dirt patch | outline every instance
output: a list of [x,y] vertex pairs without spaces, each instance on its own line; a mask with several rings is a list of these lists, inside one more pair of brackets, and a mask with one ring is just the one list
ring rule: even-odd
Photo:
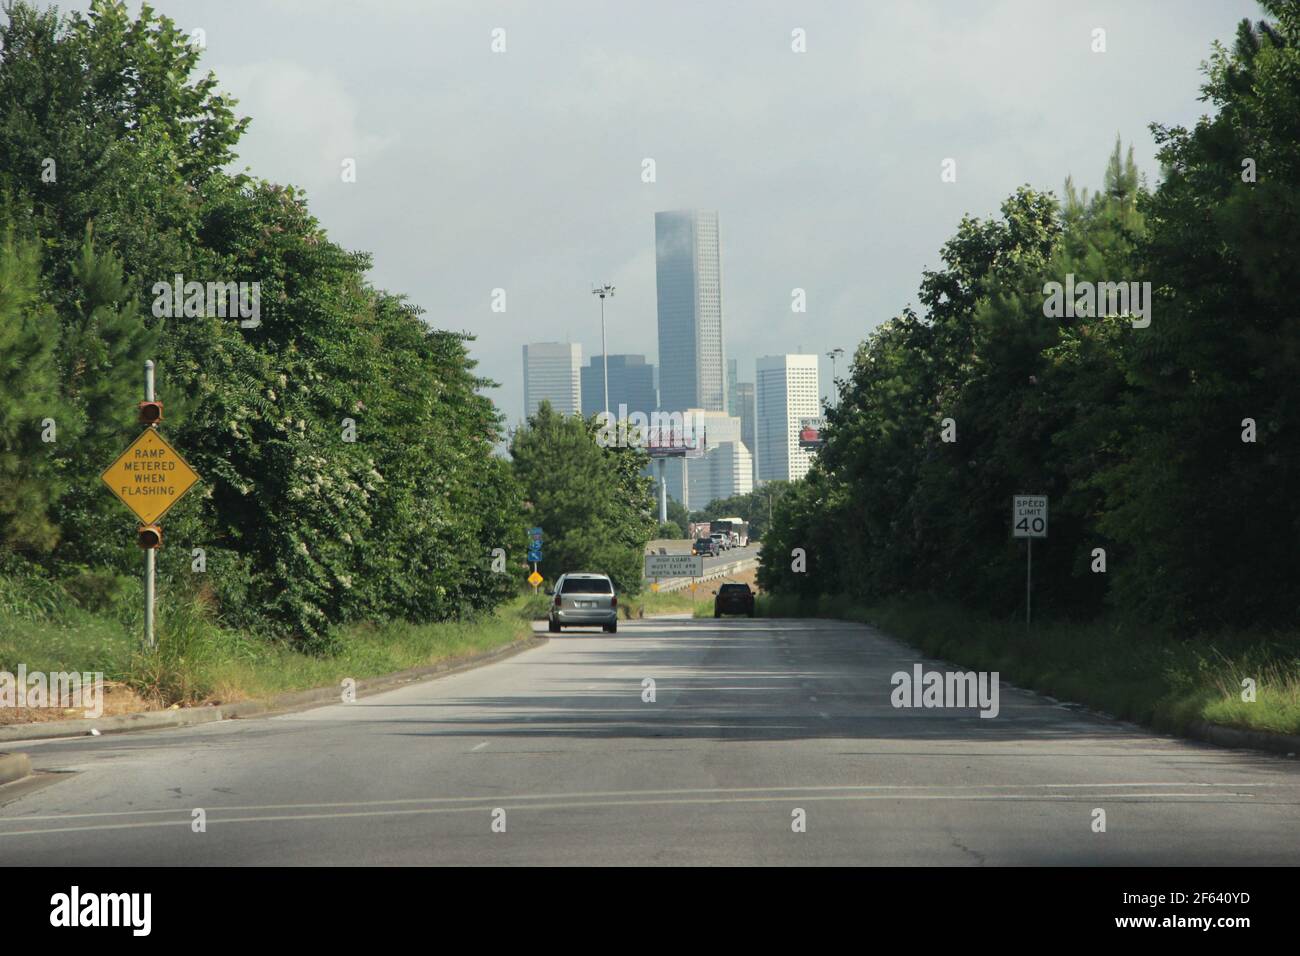
[[[0,726],[27,723],[40,723],[71,719],[81,719],[87,716],[82,708],[17,708],[0,706]],[[105,681],[102,716],[114,716],[151,710],[157,708],[124,684]]]

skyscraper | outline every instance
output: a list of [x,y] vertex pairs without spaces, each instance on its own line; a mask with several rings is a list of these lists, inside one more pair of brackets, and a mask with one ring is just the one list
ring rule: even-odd
[[665,470],[668,496],[689,508],[703,508],[711,500],[749,493],[753,485],[752,453],[740,442],[741,420],[724,412],[694,409],[686,411],[697,438],[700,442],[703,454],[697,457],[667,459]]
[[[628,413],[638,412],[647,415],[658,408],[654,379],[654,366],[646,363],[644,355],[610,354],[608,359],[610,413],[617,419],[621,405],[625,405]],[[601,356],[595,355],[581,369],[581,404],[583,417],[588,417],[604,411],[604,369]]]
[[719,232],[717,212],[690,210],[655,213],[660,396],[660,407],[667,411],[683,411],[689,407],[721,412],[726,409],[725,361],[722,320]]
[[821,417],[817,355],[786,355],[760,357],[756,364],[755,400],[756,408],[756,474],[759,481],[799,479],[806,475],[811,462],[811,453],[799,448],[798,433],[801,419]]
[[523,345],[523,357],[525,417],[535,414],[542,401],[548,401],[556,411],[562,414],[580,414],[580,388],[581,345],[561,343],[532,343]]
[[713,501],[750,493],[753,489],[753,469],[751,453],[740,441],[727,441],[710,448],[701,459],[688,461],[688,482],[689,508],[702,509]]
[[751,382],[736,382],[733,401],[734,405],[729,412],[740,419],[741,425],[741,440],[754,457],[756,463],[755,385]]

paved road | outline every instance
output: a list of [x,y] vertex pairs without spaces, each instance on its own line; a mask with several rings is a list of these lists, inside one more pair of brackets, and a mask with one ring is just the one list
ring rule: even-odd
[[[756,543],[747,547],[730,549],[716,556],[704,556],[704,572],[708,573],[720,567],[740,561],[755,559],[759,557],[761,546]],[[669,553],[690,554],[690,542],[683,541],[664,548]],[[681,582],[686,579],[663,579],[663,581]]]
[[[1003,686],[997,719],[980,719],[974,711],[892,709],[890,675],[915,663],[913,652],[860,626],[837,622],[673,619],[627,623],[617,635],[570,631],[504,662],[361,700],[271,719],[238,721],[156,733],[44,742],[23,746],[39,768],[77,772],[0,807],[0,864],[809,864],[1300,864],[1300,766],[1293,760],[1176,741],[1096,718]],[[192,809],[206,810],[207,832],[191,832]],[[1107,810],[1107,832],[1092,832],[1093,808]],[[642,679],[656,680],[657,702],[642,703]],[[806,811],[807,832],[790,829],[794,809]],[[506,833],[491,830],[493,809],[506,812]]]
[[[704,562],[706,570],[715,567],[743,560],[758,558],[761,548],[760,544],[756,543],[742,548],[733,548],[722,552],[716,556],[705,556]],[[691,550],[690,542],[684,540],[680,542],[674,542],[664,548],[670,554],[689,554]]]

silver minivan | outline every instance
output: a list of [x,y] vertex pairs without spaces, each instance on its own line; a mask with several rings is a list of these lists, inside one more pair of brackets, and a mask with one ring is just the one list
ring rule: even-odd
[[562,575],[556,584],[548,616],[549,632],[558,633],[565,626],[602,626],[605,632],[613,633],[617,631],[617,598],[611,579],[605,574],[579,572]]

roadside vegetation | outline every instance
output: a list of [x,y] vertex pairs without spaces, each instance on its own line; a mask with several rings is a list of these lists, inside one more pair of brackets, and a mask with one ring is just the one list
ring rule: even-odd
[[[825,617],[866,623],[958,668],[999,672],[1009,682],[1061,699],[1082,703],[1108,714],[1180,734],[1196,721],[1277,733],[1300,734],[1300,652],[1292,635],[1285,632],[1222,632],[1190,642],[1149,626],[1055,621],[1036,623],[1028,633],[1023,622],[977,614],[962,606],[938,600],[895,598],[873,606],[856,604],[847,598],[822,597],[814,599],[759,595],[757,614],[772,617]],[[1256,700],[1250,704],[1241,699],[1244,679],[1256,683]]]
[[[520,596],[494,612],[468,621],[355,623],[339,629],[332,655],[307,653],[292,641],[276,640],[220,625],[197,597],[161,588],[159,631],[168,636],[152,654],[141,647],[142,603],[139,581],[128,577],[119,581],[109,597],[89,607],[47,577],[0,577],[0,669],[15,673],[20,662],[30,671],[101,671],[109,685],[124,688],[141,707],[189,706],[209,702],[229,702],[324,686],[336,686],[345,677],[360,679],[427,665],[496,648],[532,634]],[[29,716],[0,711],[0,716]]]
[[551,585],[565,572],[587,571],[604,573],[610,576],[620,597],[637,595],[643,583],[643,556],[646,544],[659,528],[654,516],[653,479],[641,473],[649,461],[648,454],[635,444],[602,446],[597,439],[601,427],[596,416],[589,419],[558,414],[546,401],[514,435],[510,447],[513,470],[520,486],[527,491],[527,521],[544,529],[543,558],[537,569]]
[[[994,666],[1025,685],[1171,727],[1195,718],[1294,731],[1300,630],[1300,325],[1293,289],[1300,252],[1300,2],[1264,0],[1268,21],[1241,23],[1231,47],[1215,45],[1205,66],[1206,115],[1191,128],[1152,126],[1162,170],[1154,187],[1139,176],[1131,152],[1117,142],[1097,193],[1080,192],[1068,177],[1062,195],[1020,187],[990,219],[964,218],[920,283],[918,311],[906,309],[869,332],[828,410],[823,447],[810,473],[779,498],[766,533],[759,582],[773,597],[768,607],[865,618],[966,666]],[[1024,638],[1026,544],[1011,535],[1011,501],[1017,493],[1049,497],[1049,537],[1033,543],[1033,638]],[[1258,701],[1241,702],[1241,676],[1259,680]]]
[[[122,0],[93,0],[85,13],[17,0],[0,11],[0,556],[0,665],[100,670],[153,701],[173,704],[261,693],[413,666],[509,639],[519,628],[528,526],[544,526],[547,579],[578,567],[607,571],[628,595],[639,588],[642,549],[655,528],[643,451],[599,448],[591,426],[543,411],[513,435],[514,462],[499,453],[507,433],[469,354],[472,336],[426,324],[419,305],[371,283],[369,254],[340,247],[312,214],[303,190],[240,170],[238,144],[250,120],[199,65],[204,52],[171,20],[146,5],[135,14]],[[200,485],[166,514],[159,566],[158,652],[149,658],[137,650],[143,631],[137,522],[98,477],[143,429],[135,420],[145,359],[156,360],[163,433],[201,477]],[[240,284],[259,287],[255,300],[229,297]],[[184,310],[174,310],[173,282],[184,290]]]

